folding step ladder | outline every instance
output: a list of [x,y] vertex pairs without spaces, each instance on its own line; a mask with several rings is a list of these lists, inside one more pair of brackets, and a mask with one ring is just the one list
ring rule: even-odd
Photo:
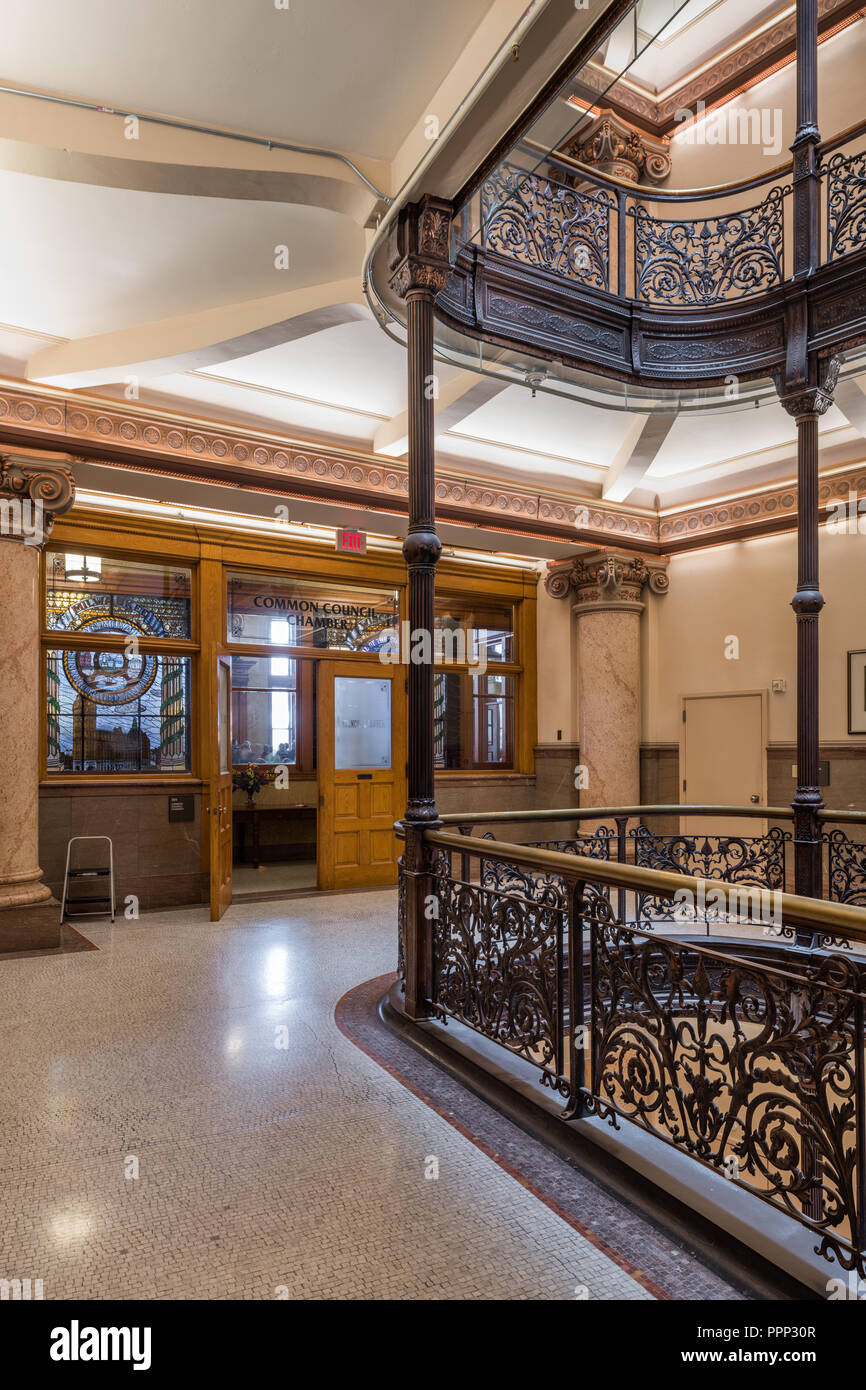
[[[61,909],[61,925],[68,918],[96,915],[110,915],[111,921],[115,921],[115,893],[112,840],[107,836],[74,836],[68,842]],[[101,842],[108,845],[108,865],[87,866],[77,863],[71,867],[73,844]],[[109,893],[100,892],[69,897],[70,881],[81,882],[85,888],[92,883],[94,887],[108,886]],[[68,907],[78,907],[87,904],[83,911],[66,912]]]

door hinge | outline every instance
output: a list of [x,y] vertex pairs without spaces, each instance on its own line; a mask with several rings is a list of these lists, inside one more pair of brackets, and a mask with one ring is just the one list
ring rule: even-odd
[[683,781],[683,792],[685,795],[687,787],[687,783],[685,779]]
[[683,708],[682,713],[682,722],[685,723],[686,721],[686,710],[687,709]]
[[320,794],[319,799],[319,806],[323,808],[325,800],[323,794]]

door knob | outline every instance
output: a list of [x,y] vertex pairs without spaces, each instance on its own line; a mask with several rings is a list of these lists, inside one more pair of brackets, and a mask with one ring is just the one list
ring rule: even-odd
[[753,804],[758,804],[760,800],[759,794],[753,794],[750,799]]

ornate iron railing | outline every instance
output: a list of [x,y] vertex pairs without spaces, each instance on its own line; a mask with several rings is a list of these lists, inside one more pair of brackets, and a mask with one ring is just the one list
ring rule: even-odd
[[828,898],[833,901],[866,908],[866,845],[849,839],[845,832],[836,828],[823,837],[827,854]]
[[[605,816],[614,823],[556,839],[531,840],[531,846],[716,880],[775,893],[788,887],[793,880],[792,832],[774,824],[762,835],[669,832],[653,830],[651,821],[685,816],[709,820],[737,815],[745,818],[793,821],[790,808],[762,807],[705,807],[674,805],[653,807],[565,809],[560,811],[487,813],[471,819],[458,815],[445,816],[444,821],[468,833],[475,822],[507,825],[510,821],[595,821]],[[866,841],[852,839],[838,826],[823,835],[825,898],[830,901],[866,908]],[[482,865],[482,885],[534,896],[545,890],[563,890],[559,876],[528,874],[514,866],[502,866],[492,860]],[[651,927],[654,921],[685,920],[675,907],[644,893],[635,895],[635,924]],[[827,810],[819,814],[825,825],[840,821],[859,825],[866,835],[866,814]],[[706,911],[690,921],[719,920],[718,912],[711,902]],[[493,832],[487,829],[483,837],[494,840]]]
[[[737,884],[745,888],[779,893],[785,889],[786,867],[786,848],[791,839],[791,833],[772,826],[764,836],[725,836],[698,834],[661,835],[642,824],[628,831],[633,848],[633,862],[639,866]],[[635,922],[651,928],[657,924],[684,920],[680,905],[649,893],[638,893],[636,897]],[[719,908],[705,897],[704,903],[695,906],[695,914],[690,920],[699,923],[719,920]],[[759,901],[766,912],[766,900]]]
[[609,289],[610,211],[617,200],[606,191],[582,192],[552,179],[526,174],[521,170],[502,166],[482,185],[481,202],[484,246],[505,256],[600,289]]
[[[565,904],[565,884],[559,875],[525,872],[516,866],[502,863],[494,858],[480,861],[480,881],[483,887],[509,892],[518,891],[530,899]],[[597,859],[611,860],[611,846],[616,843],[615,834],[609,827],[602,826],[592,833],[564,839],[533,842],[535,848],[547,849],[562,853],[578,854]],[[482,838],[496,841],[491,831],[485,831]]]
[[608,902],[587,884],[579,899],[580,922],[589,929],[588,1056],[583,1092],[583,1113],[628,1120],[711,1168],[810,1229],[817,1239],[816,1252],[849,1268],[864,1269],[862,1165],[864,1160],[863,1110],[866,972],[861,964],[830,955],[820,959],[744,960],[730,946],[714,948],[644,935],[617,921]]
[[847,155],[837,152],[829,160],[826,167],[827,192],[827,260],[830,261],[863,248],[866,243],[866,153]]
[[[791,166],[724,188],[679,193],[618,182],[563,156],[528,147],[522,153],[536,164],[531,170],[515,164],[500,165],[481,185],[478,209],[480,243],[487,250],[530,267],[546,270],[566,281],[654,307],[699,308],[755,298],[781,286],[794,272],[787,259],[786,210],[793,187]],[[866,153],[838,147],[862,141],[865,131],[858,126],[824,145],[825,164],[818,170],[826,185],[825,260],[829,263],[866,246]],[[756,204],[740,206],[752,190],[760,196]]]
[[635,274],[635,298],[654,305],[701,306],[753,296],[780,285],[784,279],[784,195],[791,191],[774,186],[759,205],[735,212],[693,219],[660,217],[651,213],[640,203],[628,211],[632,219]]
[[[544,843],[554,849],[512,844],[446,829],[424,832],[426,969],[423,993],[430,1017],[461,1023],[536,1067],[544,1084],[564,1099],[563,1119],[591,1116],[638,1126],[798,1222],[813,1234],[815,1253],[866,1276],[866,912],[851,906],[793,897],[782,892],[789,832],[775,828],[760,836],[664,836],[625,824],[641,807],[609,810],[614,825]],[[698,899],[709,885],[717,892],[722,910],[704,917],[701,936],[669,910],[676,898]],[[851,859],[863,870],[866,849],[835,828],[826,837],[831,865],[852,880]],[[590,812],[500,813],[499,820],[599,817],[599,807]],[[407,931],[405,895],[400,892],[401,933]],[[773,922],[767,923],[764,892],[773,900]],[[705,810],[665,807],[656,814]]]
[[564,1068],[562,994],[559,985],[564,973],[565,909],[558,903],[529,900],[514,894],[490,891],[439,873],[432,879],[437,910],[432,919],[432,1012],[438,1018],[450,1016],[524,1057],[542,1070],[543,1077],[558,1090]]

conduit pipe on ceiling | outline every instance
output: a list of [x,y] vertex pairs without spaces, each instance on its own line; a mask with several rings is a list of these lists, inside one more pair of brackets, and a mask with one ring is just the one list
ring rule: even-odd
[[377,199],[389,205],[392,200],[373,185],[352,160],[338,151],[292,143],[270,138],[241,133],[193,123],[170,117],[143,113],[72,98],[4,85],[0,85],[0,94],[8,94],[124,118],[131,117],[138,121],[239,142],[290,152],[339,160],[353,172]]

